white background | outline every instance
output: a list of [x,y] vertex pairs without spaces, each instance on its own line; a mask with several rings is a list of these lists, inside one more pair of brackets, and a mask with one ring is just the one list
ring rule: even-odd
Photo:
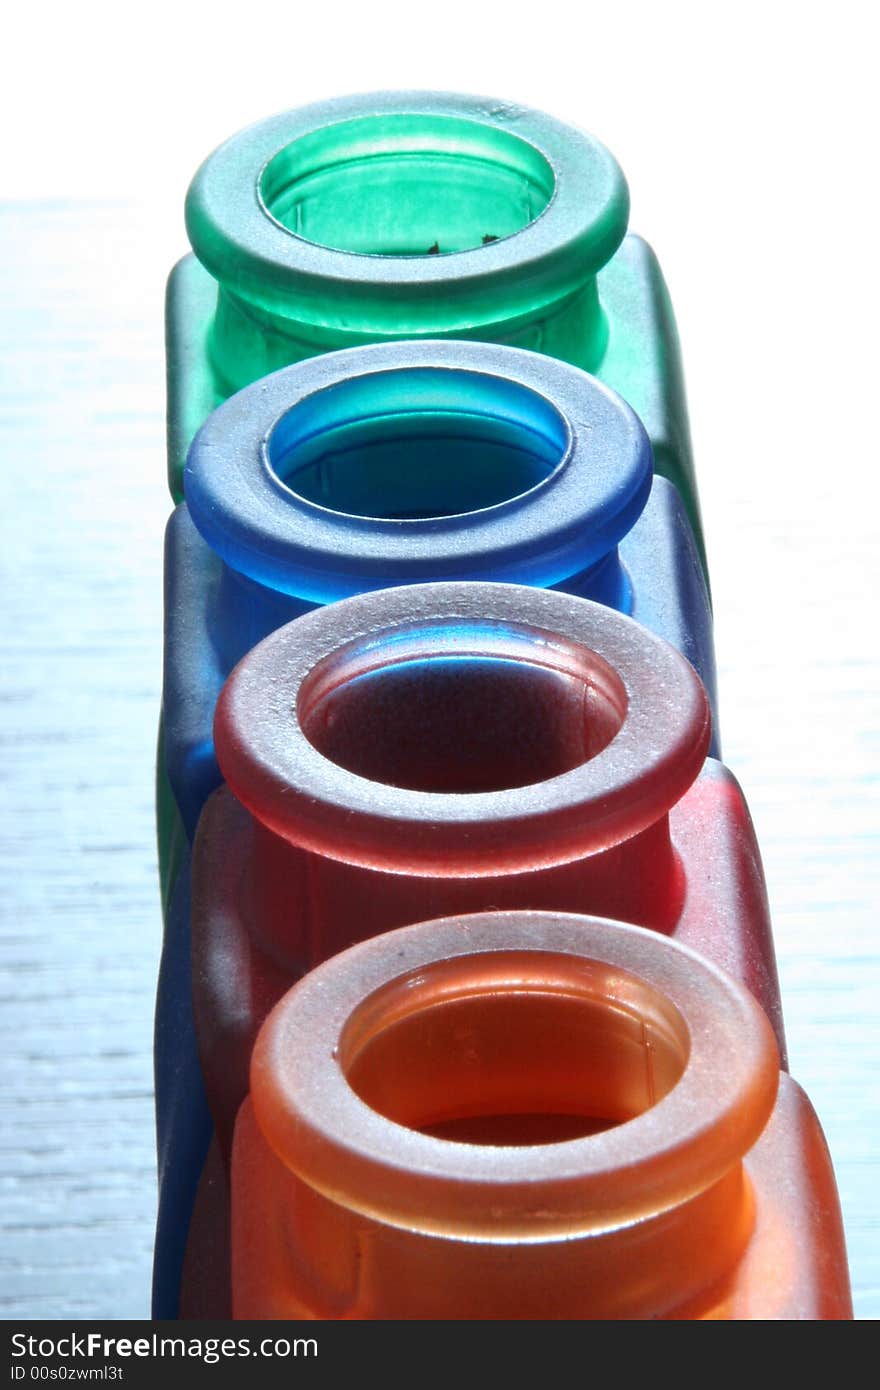
[[[319,0],[281,6],[243,0],[238,4],[31,7],[5,21],[2,198],[48,208],[68,199],[138,203],[147,229],[133,266],[112,242],[96,248],[103,261],[103,294],[137,303],[161,339],[161,280],[185,244],[181,204],[190,175],[207,152],[233,131],[276,110],[339,93],[388,87],[431,87],[484,93],[537,106],[592,131],[613,150],[631,183],[633,227],[652,241],[665,271],[680,325],[716,613],[723,747],[750,800],[765,858],[781,966],[793,1072],[808,1089],[825,1123],[841,1182],[861,1312],[880,1314],[877,1251],[877,903],[878,785],[877,538],[878,388],[877,45],[868,4],[606,4],[457,0]],[[166,507],[162,459],[155,459],[155,508],[142,521],[156,539]]]

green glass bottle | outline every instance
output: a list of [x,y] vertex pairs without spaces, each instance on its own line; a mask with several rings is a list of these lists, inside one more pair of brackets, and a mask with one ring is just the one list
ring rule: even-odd
[[191,439],[213,408],[236,390],[282,366],[332,349],[391,339],[457,337],[511,344],[563,359],[591,372],[620,393],[642,419],[653,445],[656,469],[678,486],[703,552],[677,335],[671,305],[656,258],[642,239],[626,233],[629,204],[626,182],[614,158],[595,139],[538,111],[481,97],[419,92],[393,92],[333,99],[270,118],[233,137],[207,158],[187,194],[186,223],[194,251],[171,272],[168,297],[169,473],[172,494],[179,500],[183,465]]

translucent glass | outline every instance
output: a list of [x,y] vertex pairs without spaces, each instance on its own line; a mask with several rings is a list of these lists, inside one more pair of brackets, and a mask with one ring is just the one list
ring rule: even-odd
[[460,117],[412,112],[340,121],[294,140],[271,159],[260,177],[261,198],[268,213],[286,229],[316,245],[356,254],[395,256],[443,255],[475,249],[523,230],[546,209],[556,186],[552,167],[536,148],[502,128]]
[[678,487],[703,554],[676,327],[661,273],[650,248],[626,231],[629,195],[620,168],[598,141],[537,111],[479,97],[405,91],[336,99],[270,118],[228,140],[198,170],[187,199],[187,225],[194,252],[174,268],[168,295],[169,467],[171,490],[179,500],[186,449],[213,408],[233,391],[287,364],[330,350],[395,338],[474,338],[528,348],[591,370],[622,394],[645,422],[660,472]]
[[[283,370],[240,392],[213,413],[190,449],[185,477],[187,498],[170,521],[167,538],[164,715],[164,763],[187,836],[192,838],[205,798],[221,781],[213,750],[212,723],[219,689],[238,660],[270,631],[313,606],[365,590],[418,580],[487,578],[555,587],[607,603],[633,616],[681,650],[700,673],[713,701],[715,680],[709,600],[690,529],[677,492],[665,478],[652,481],[650,447],[641,424],[621,399],[577,368],[515,349],[459,342],[393,343],[326,355]],[[160,814],[163,868],[174,812],[167,797]]]
[[[226,683],[214,722],[217,756],[228,785],[208,799],[194,849],[192,904],[185,877],[170,916],[166,951],[186,965],[175,986],[169,965],[166,985],[186,1002],[190,992],[188,941],[192,932],[192,986],[202,1074],[222,1158],[228,1160],[234,1121],[245,1094],[252,1043],[270,1007],[292,983],[315,964],[359,940],[430,915],[503,907],[592,912],[644,925],[699,948],[755,991],[782,1036],[778,991],[760,859],[744,800],[730,772],[706,755],[710,734],[708,698],[692,666],[672,646],[608,607],[551,590],[472,582],[390,588],[319,608],[272,634],[250,652]],[[175,1136],[176,1170],[169,1179],[191,1194],[210,1138],[197,1122],[189,1083],[175,1089],[173,1073],[160,1098],[160,1124]],[[169,1190],[168,1210],[186,1230],[186,1202],[175,1205]],[[177,1035],[174,1065],[192,1047],[189,1037]]]
[[235,1317],[290,1319],[646,1319],[843,1319],[851,1316],[846,1257],[834,1178],[816,1118],[798,1087],[779,1072],[775,1039],[762,1011],[746,991],[702,958],[659,935],[585,916],[513,912],[432,921],[382,935],[325,963],[283,997],[262,1028],[253,1054],[249,1099],[238,1118],[232,1163],[232,1304]]

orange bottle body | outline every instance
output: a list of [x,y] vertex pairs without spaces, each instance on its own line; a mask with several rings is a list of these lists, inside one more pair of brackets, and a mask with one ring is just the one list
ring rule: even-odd
[[[544,1262],[547,1286],[522,1292],[515,1282],[499,1293],[498,1270],[504,1270],[504,1255],[475,1256],[469,1243],[425,1237],[407,1242],[397,1231],[343,1213],[297,1180],[275,1155],[258,1129],[250,1100],[243,1106],[236,1129],[234,1171],[248,1173],[247,1186],[232,1188],[234,1317],[302,1320],[323,1318],[549,1319],[623,1316],[607,1306],[595,1313],[590,1289],[582,1289],[582,1302],[572,1301],[569,1285],[583,1278],[577,1262],[566,1268],[567,1243],[558,1244]],[[715,1285],[658,1314],[647,1308],[632,1316],[696,1320],[836,1320],[852,1318],[848,1271],[836,1184],[821,1127],[807,1096],[792,1078],[781,1073],[778,1102],[766,1130],[745,1160],[744,1215],[749,1240],[727,1270],[721,1260]],[[317,1218],[327,1225],[326,1243],[316,1258],[317,1270],[298,1262],[292,1251],[305,1246],[304,1232]],[[374,1279],[358,1263],[378,1257],[381,1274]],[[679,1254],[684,1262],[696,1253],[686,1245]]]
[[291,1319],[837,1319],[851,1317],[846,1258],[834,1177],[819,1123],[800,1087],[782,1072],[768,1022],[746,991],[698,957],[660,936],[606,921],[547,913],[495,913],[422,924],[355,947],[288,992],[262,1029],[254,1057],[251,1094],[238,1117],[232,1161],[232,1285],[234,1317]]

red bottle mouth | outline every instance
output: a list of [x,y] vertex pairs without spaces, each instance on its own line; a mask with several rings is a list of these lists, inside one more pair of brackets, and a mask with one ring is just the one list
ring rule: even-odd
[[561,865],[619,844],[663,818],[692,783],[706,758],[710,715],[704,689],[690,664],[669,645],[614,610],[557,592],[494,584],[460,583],[420,585],[362,595],[304,616],[266,639],[241,662],[223,690],[214,726],[219,764],[234,793],[265,826],[292,843],[345,862],[402,873],[481,876]]

